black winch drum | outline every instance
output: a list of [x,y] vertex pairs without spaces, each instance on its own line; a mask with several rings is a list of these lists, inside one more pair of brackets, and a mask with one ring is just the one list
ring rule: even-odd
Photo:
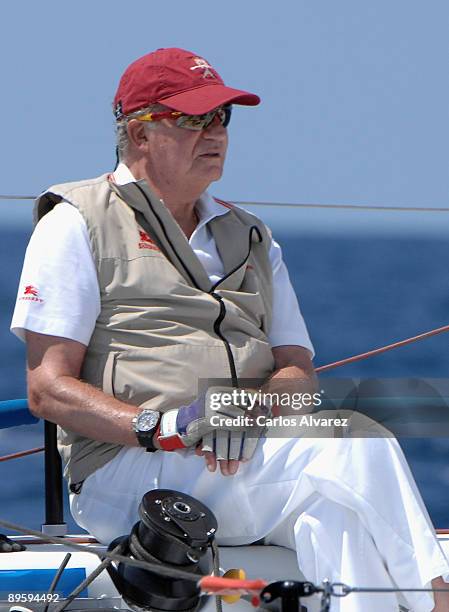
[[[212,512],[203,504],[187,494],[167,489],[156,489],[145,494],[139,507],[140,520],[133,527],[130,535],[118,538],[108,546],[110,550],[122,542],[125,546],[124,555],[200,575],[209,572],[204,557],[217,529],[217,522]],[[109,572],[114,583],[128,605],[137,609],[173,612],[196,610],[200,600],[200,592],[196,582],[178,578],[161,576],[154,572],[133,567],[121,562],[117,568],[110,568]]]

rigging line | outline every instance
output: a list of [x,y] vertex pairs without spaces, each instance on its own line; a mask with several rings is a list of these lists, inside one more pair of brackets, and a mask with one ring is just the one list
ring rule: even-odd
[[[58,605],[54,612],[63,612],[71,602],[99,576],[112,562],[112,559],[104,559],[66,598]],[[121,554],[124,550],[125,546],[125,542],[121,541],[118,545],[113,548],[111,552],[114,554]]]
[[[278,208],[297,208],[320,209],[346,210],[359,211],[381,211],[412,212],[449,212],[449,208],[445,207],[420,207],[398,206],[365,205],[349,204],[331,204],[309,203],[283,203],[248,201],[238,201],[230,200],[230,203],[240,206],[254,206]],[[38,196],[22,195],[14,195],[0,194],[0,200],[35,200]]]
[[95,554],[102,560],[107,558],[117,562],[121,562],[141,569],[145,569],[163,576],[177,578],[194,582],[198,582],[199,579],[206,577],[199,574],[194,575],[189,572],[165,567],[159,564],[147,562],[124,556],[110,553],[103,549],[96,546],[87,546],[75,543],[62,537],[53,536],[19,525],[10,522],[0,518],[0,526],[4,527],[8,529],[36,537],[43,541],[49,542],[55,544],[61,544],[79,551]]
[[[411,592],[449,592],[449,587],[421,588],[408,588],[392,587],[388,588],[378,587],[346,587],[344,590],[344,596],[351,593],[378,593]],[[334,595],[337,597],[341,597],[341,595]]]
[[53,579],[47,592],[47,600],[43,612],[47,612],[50,604],[51,598],[52,597],[48,597],[53,594],[56,587],[67,565],[71,558],[72,553],[67,553],[61,563]]
[[[165,577],[191,581],[197,583],[200,588],[205,591],[208,580],[212,578],[210,575],[196,574],[183,570],[176,569],[172,567],[167,567],[158,563],[139,560],[129,557],[113,553],[95,546],[86,546],[81,544],[77,544],[63,537],[52,536],[48,534],[44,534],[38,531],[0,519],[0,526],[4,527],[8,529],[36,537],[41,541],[62,545],[83,552],[95,554],[99,557],[102,563],[100,565],[105,565],[106,558],[111,561],[120,562],[142,569],[147,570]],[[243,588],[246,590],[260,589],[266,586],[266,581],[260,580],[242,580],[230,579],[219,576],[214,576],[215,584],[220,584],[225,588]]]
[[45,447],[36,447],[38,448],[34,448],[22,451],[7,455],[3,456],[0,456],[0,462],[4,462],[5,461],[23,457],[44,451]]
[[37,196],[33,196],[13,195],[0,195],[0,200],[35,200]]
[[449,325],[445,325],[445,326],[428,331],[407,339],[402,340],[376,349],[347,358],[316,368],[317,373],[323,372],[369,358],[406,345],[449,331]]
[[257,206],[277,208],[278,207],[301,208],[333,209],[337,209],[367,211],[373,211],[426,212],[449,212],[449,208],[443,207],[419,207],[397,206],[365,205],[337,204],[302,203],[283,203],[265,202],[237,201],[229,200],[229,202],[238,206]]
[[[219,583],[225,588],[241,588],[247,585],[250,589],[256,586],[265,586],[267,582],[260,580],[239,580],[207,575],[194,574],[158,564],[140,560],[112,553],[94,546],[87,546],[75,543],[62,537],[53,536],[0,519],[0,526],[15,531],[37,537],[41,540],[56,544],[61,544],[73,549],[97,555],[104,562],[107,558],[112,561],[121,562],[165,576],[187,580],[198,583],[202,590],[207,591],[208,585],[218,587]],[[426,591],[430,592],[449,591],[449,588],[409,588],[403,589],[397,588],[385,588],[353,587],[340,583],[332,583],[332,586],[338,586],[343,589],[343,595],[348,595],[351,591],[372,592]],[[322,592],[323,588],[315,587],[318,592]]]

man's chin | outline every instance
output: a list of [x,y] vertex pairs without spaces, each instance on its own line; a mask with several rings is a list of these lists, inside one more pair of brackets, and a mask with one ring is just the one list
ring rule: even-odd
[[219,164],[211,164],[206,168],[203,169],[202,176],[209,181],[212,182],[216,181],[220,179],[223,173],[223,164],[221,163]]

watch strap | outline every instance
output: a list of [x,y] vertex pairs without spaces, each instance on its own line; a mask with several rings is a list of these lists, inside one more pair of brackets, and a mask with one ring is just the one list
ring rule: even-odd
[[163,414],[160,421],[156,435],[157,440],[161,448],[166,451],[172,451],[186,448],[186,447],[177,429],[177,421],[178,409],[174,410],[171,410]]
[[159,449],[154,445],[154,440],[155,432],[154,430],[151,432],[145,432],[147,433],[140,432],[136,432],[136,434],[139,444],[146,449],[147,452],[154,452]]

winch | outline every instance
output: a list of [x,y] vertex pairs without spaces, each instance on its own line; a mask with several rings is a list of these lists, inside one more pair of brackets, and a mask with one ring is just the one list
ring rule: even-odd
[[[203,504],[187,494],[168,489],[159,489],[146,492],[139,507],[140,520],[134,525],[130,534],[116,539],[109,545],[109,551],[121,544],[121,554],[137,559],[161,564],[166,567],[200,574],[208,572],[208,565],[204,556],[213,540],[217,529],[217,521],[212,512]],[[164,576],[120,562],[117,567],[109,566],[108,571],[116,587],[130,607],[137,610],[186,611],[194,610],[198,605],[200,597],[200,590],[196,582],[173,576]]]

